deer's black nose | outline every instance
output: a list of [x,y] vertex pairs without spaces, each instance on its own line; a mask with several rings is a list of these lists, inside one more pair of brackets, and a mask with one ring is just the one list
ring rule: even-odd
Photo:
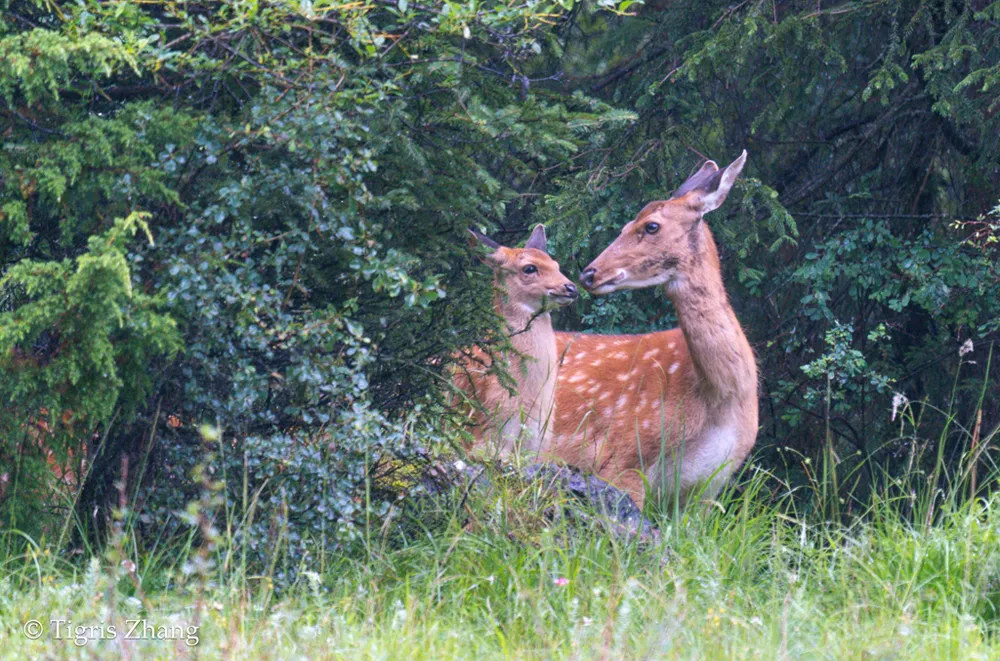
[[581,273],[580,278],[581,283],[588,289],[593,285],[596,272],[595,268],[588,268]]
[[571,283],[567,283],[565,286],[565,290],[568,297],[576,298],[579,293],[577,287]]

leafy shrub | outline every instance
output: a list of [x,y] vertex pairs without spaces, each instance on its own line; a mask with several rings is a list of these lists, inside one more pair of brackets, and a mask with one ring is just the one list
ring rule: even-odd
[[[554,52],[547,25],[566,12],[561,6],[349,5],[339,8],[271,4],[253,10],[221,2],[182,7],[167,3],[28,3],[5,1],[0,27],[6,149],[0,153],[0,259],[3,265],[1,357],[17,367],[0,378],[0,398],[16,402],[0,446],[4,474],[19,487],[0,496],[5,513],[37,505],[29,483],[44,476],[49,447],[87,476],[76,504],[83,532],[105,525],[93,507],[114,499],[121,454],[149,460],[145,506],[161,511],[179,506],[202,447],[197,429],[206,421],[222,430],[216,468],[247,474],[262,507],[310,530],[351,533],[370,505],[376,517],[386,504],[359,501],[368,468],[382,455],[441,444],[442,382],[454,350],[486,338],[494,324],[488,278],[477,270],[462,237],[466,226],[527,214],[536,200],[531,187],[550,185],[597,129],[632,118],[581,97],[552,98],[531,86],[531,71]],[[153,242],[124,241],[142,219]],[[28,432],[43,409],[48,416],[44,437]],[[237,499],[241,480],[228,480],[229,499]]]
[[[546,221],[555,255],[569,274],[586,265],[648,200],[663,198],[706,155],[722,160],[748,148],[751,160],[728,205],[708,219],[719,241],[729,294],[762,362],[762,458],[777,466],[775,448],[790,447],[806,459],[827,451],[831,434],[839,457],[858,451],[895,462],[904,457],[890,415],[893,390],[918,403],[956,400],[955,415],[969,429],[979,388],[996,391],[998,375],[982,359],[1000,329],[1000,276],[994,247],[998,146],[996,103],[998,5],[933,1],[826,8],[801,0],[767,3],[623,3],[613,12],[574,2],[274,4],[1,1],[0,9],[0,404],[0,512],[17,526],[44,527],[50,461],[67,464],[83,488],[71,497],[83,535],[104,524],[100,506],[115,498],[122,454],[147,460],[145,503],[160,512],[178,507],[203,444],[197,431],[206,421],[222,430],[215,469],[242,476],[268,509],[259,520],[349,531],[386,505],[359,498],[378,456],[440,446],[447,438],[441,385],[455,350],[491,336],[489,284],[460,239],[467,224],[490,226],[505,242],[516,243],[530,222]],[[633,332],[666,327],[675,321],[661,294],[651,290],[583,301],[557,321],[562,328]],[[965,441],[946,417],[939,422],[947,462],[958,461]],[[976,353],[960,373],[949,359],[970,338]],[[981,408],[986,429],[1000,416],[996,397]],[[242,480],[228,478],[227,498],[242,503]]]

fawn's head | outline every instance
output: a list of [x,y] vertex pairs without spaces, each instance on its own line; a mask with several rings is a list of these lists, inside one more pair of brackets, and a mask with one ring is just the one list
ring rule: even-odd
[[637,289],[672,282],[676,276],[702,259],[706,241],[706,231],[702,221],[703,215],[719,207],[745,165],[746,154],[745,150],[738,159],[721,171],[714,161],[708,161],[693,175],[686,180],[669,199],[648,204],[633,221],[627,223],[616,240],[605,249],[581,274],[580,281],[592,294],[605,294],[624,289]]
[[532,314],[552,307],[568,305],[578,297],[578,291],[575,285],[561,273],[559,265],[547,252],[547,244],[544,227],[540,224],[535,227],[524,248],[505,247],[470,227],[469,232],[482,243],[494,251],[485,259],[496,274],[498,286],[503,293],[505,304],[517,306]]

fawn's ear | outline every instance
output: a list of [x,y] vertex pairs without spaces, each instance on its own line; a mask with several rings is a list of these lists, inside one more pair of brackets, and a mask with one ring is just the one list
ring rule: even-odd
[[468,230],[470,234],[469,243],[474,247],[481,244],[491,249],[493,252],[482,257],[482,261],[493,267],[498,266],[502,261],[501,251],[502,247],[499,243],[490,238],[484,234],[470,227]]
[[547,241],[544,226],[541,224],[536,225],[531,234],[524,247],[529,248],[536,249],[547,253]]
[[703,184],[719,170],[717,165],[713,160],[708,160],[701,166],[697,172],[692,175],[672,194],[671,199],[678,198],[688,193]]
[[745,149],[740,156],[724,169],[714,173],[708,177],[702,182],[692,188],[700,205],[701,214],[707,213],[719,207],[725,200],[732,186],[744,167],[748,155]]
[[484,234],[470,227],[468,230],[471,235],[479,242],[494,250],[500,249],[501,245]]

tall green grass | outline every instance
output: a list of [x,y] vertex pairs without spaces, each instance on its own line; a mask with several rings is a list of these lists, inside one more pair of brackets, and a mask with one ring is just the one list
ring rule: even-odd
[[[826,451],[804,485],[791,485],[751,462],[714,501],[653,510],[662,538],[651,544],[608,534],[598,523],[548,516],[561,497],[540,486],[493,477],[490,488],[439,503],[433,517],[409,521],[403,513],[386,525],[371,526],[354,547],[300,562],[293,585],[275,583],[276,564],[288,561],[278,543],[268,562],[255,566],[233,540],[255,518],[254,494],[246,488],[242,503],[221,503],[215,476],[200,473],[203,497],[187,509],[190,533],[182,540],[138,538],[130,498],[123,492],[108,544],[73,556],[6,530],[7,550],[0,558],[0,659],[53,658],[418,659],[1000,659],[1000,503],[990,456],[999,432],[961,424],[952,404],[938,411],[924,403],[900,405],[900,446],[911,452],[902,470],[892,471],[871,458],[849,463]],[[159,627],[198,626],[196,646],[182,640],[55,640],[49,630],[37,641],[23,635],[23,622],[58,617],[83,625],[118,625],[140,617]],[[944,416],[933,439],[921,436],[929,415]],[[958,438],[962,448],[953,458],[941,448]]]
[[[718,506],[686,510],[679,520],[663,521],[663,542],[650,547],[532,515],[541,497],[531,489],[493,494],[498,500],[471,502],[441,530],[403,546],[377,543],[364,554],[331,557],[325,569],[304,567],[297,584],[278,590],[265,574],[253,575],[227,563],[224,543],[208,554],[197,544],[139,561],[134,574],[128,570],[130,543],[121,543],[82,563],[64,561],[33,545],[22,556],[5,558],[0,588],[0,658],[149,658],[540,659],[753,658],[908,659],[996,658],[1000,645],[993,633],[1000,582],[1000,501],[994,498],[946,506],[932,526],[903,521],[892,501],[873,501],[866,518],[848,525],[808,524],[777,503],[759,497],[772,481],[759,472],[745,476],[742,489],[725,493]],[[27,640],[18,629],[23,621],[57,616],[82,624],[119,623],[144,615],[158,625],[199,625],[197,646],[153,640],[87,642],[81,648],[67,640]]]

